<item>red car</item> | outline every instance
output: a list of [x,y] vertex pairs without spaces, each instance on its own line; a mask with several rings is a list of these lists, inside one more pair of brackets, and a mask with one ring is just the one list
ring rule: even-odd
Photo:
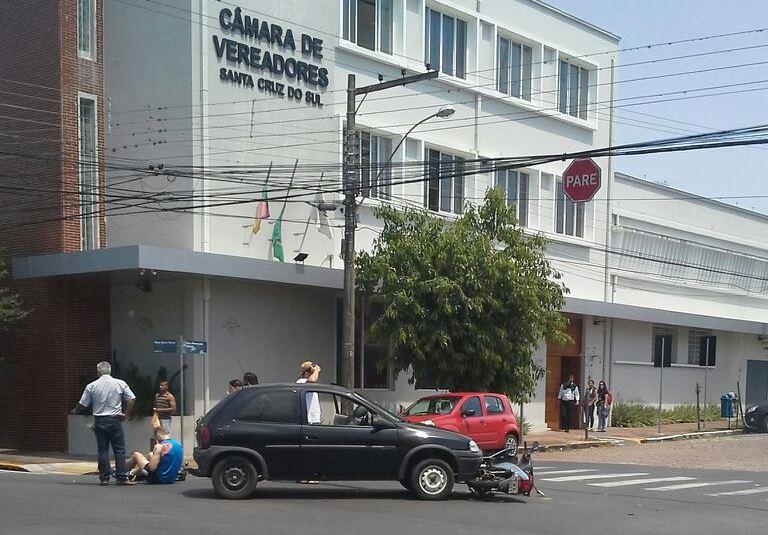
[[432,426],[460,433],[471,438],[484,450],[498,450],[506,448],[517,448],[519,441],[519,428],[509,400],[505,395],[494,393],[446,393],[427,396],[420,399],[407,408],[402,415],[402,419],[407,422]]

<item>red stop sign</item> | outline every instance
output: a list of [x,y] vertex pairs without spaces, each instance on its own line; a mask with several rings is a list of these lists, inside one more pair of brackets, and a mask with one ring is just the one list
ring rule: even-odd
[[601,168],[590,158],[574,160],[567,168],[563,174],[563,186],[564,192],[573,202],[585,202],[591,200],[595,195],[601,186]]

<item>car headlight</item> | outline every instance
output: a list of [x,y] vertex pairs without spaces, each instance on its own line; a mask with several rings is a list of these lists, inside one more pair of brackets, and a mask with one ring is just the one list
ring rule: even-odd
[[422,422],[421,421],[422,425],[430,426],[434,427],[435,425],[434,421],[430,420],[426,420]]
[[481,451],[480,450],[477,444],[474,440],[470,440],[469,443],[469,451],[473,452],[474,453],[478,453]]
[[746,412],[747,413],[751,413],[757,411],[758,407],[759,406],[753,406],[749,408],[748,408]]

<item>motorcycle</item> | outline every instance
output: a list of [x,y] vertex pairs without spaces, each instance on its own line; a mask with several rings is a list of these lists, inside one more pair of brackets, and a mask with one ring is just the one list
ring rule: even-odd
[[518,457],[516,449],[506,449],[489,456],[484,456],[480,469],[474,478],[467,483],[470,489],[481,496],[488,496],[496,492],[502,492],[507,494],[529,496],[534,489],[541,497],[546,495],[534,485],[534,471],[531,459],[531,454],[539,450],[539,445],[536,441],[530,447],[524,442],[522,457]]

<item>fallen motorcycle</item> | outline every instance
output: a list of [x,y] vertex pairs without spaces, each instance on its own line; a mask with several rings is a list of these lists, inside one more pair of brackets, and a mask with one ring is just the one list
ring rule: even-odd
[[537,441],[529,447],[524,443],[522,457],[519,458],[515,449],[506,449],[489,456],[484,456],[480,469],[474,478],[467,483],[470,489],[481,496],[488,496],[496,492],[501,492],[506,494],[530,496],[531,492],[535,490],[539,495],[544,496],[543,492],[536,488],[534,482],[534,471],[531,459],[531,454],[539,450],[539,445]]

